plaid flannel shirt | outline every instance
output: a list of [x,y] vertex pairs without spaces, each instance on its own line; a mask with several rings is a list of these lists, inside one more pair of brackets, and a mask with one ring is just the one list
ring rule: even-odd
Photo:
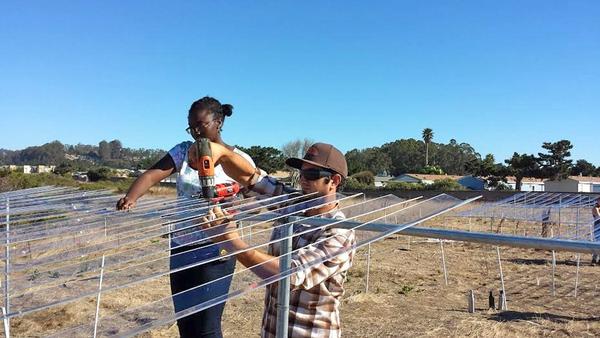
[[[293,238],[293,250],[303,248],[292,254],[292,267],[298,267],[312,262],[316,259],[343,251],[344,253],[311,267],[299,271],[290,276],[291,286],[288,337],[340,337],[341,333],[339,308],[340,300],[344,293],[343,285],[347,272],[351,266],[354,253],[355,237],[353,230],[327,228],[322,230],[318,228]],[[263,316],[261,336],[266,338],[275,337],[277,324],[277,309],[278,283],[274,283],[266,287],[265,308]],[[269,248],[269,255],[280,256],[280,243],[274,243]],[[323,217],[338,219],[345,219],[344,214],[337,209]],[[294,233],[304,232],[311,229],[311,225],[294,224]],[[279,229],[274,229],[271,239],[282,238]],[[310,245],[323,240],[322,242]]]

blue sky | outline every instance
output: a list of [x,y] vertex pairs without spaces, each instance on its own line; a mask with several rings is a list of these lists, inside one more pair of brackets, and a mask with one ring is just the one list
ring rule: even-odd
[[101,140],[120,139],[125,146],[167,149],[186,138],[187,110],[193,101],[208,94],[234,106],[234,115],[224,123],[224,140],[230,144],[280,146],[288,141],[305,137],[334,144],[344,151],[378,145],[402,138],[419,138],[423,128],[433,128],[436,142],[448,142],[451,138],[472,144],[481,154],[493,153],[499,161],[516,152],[538,153],[542,142],[569,138],[574,144],[573,159],[585,158],[600,166],[600,154],[597,150],[600,121],[600,1],[479,1],[169,1],[55,1],[1,2],[0,9],[0,111],[1,119],[0,148],[18,149],[55,140],[70,144],[83,143],[96,144]]

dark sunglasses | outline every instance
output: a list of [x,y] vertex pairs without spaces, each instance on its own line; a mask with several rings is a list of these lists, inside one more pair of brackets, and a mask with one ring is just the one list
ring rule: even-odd
[[325,177],[330,177],[334,174],[330,171],[322,169],[307,169],[303,170],[300,170],[300,176],[310,181],[316,180]]

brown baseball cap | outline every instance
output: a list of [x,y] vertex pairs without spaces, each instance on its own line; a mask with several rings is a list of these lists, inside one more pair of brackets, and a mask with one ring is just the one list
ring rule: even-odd
[[308,163],[313,165],[331,170],[339,174],[344,178],[346,178],[348,173],[346,160],[341,151],[340,151],[332,145],[324,143],[314,143],[307,151],[303,159],[297,158],[288,158],[285,163],[289,166],[300,170],[303,163]]

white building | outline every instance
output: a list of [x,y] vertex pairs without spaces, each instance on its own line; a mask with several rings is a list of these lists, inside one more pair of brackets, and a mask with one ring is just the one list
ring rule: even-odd
[[552,192],[593,192],[600,193],[600,177],[578,176],[569,176],[568,178],[561,180],[545,180],[545,191]]
[[[521,187],[520,191],[545,191],[545,181],[542,179],[530,177],[524,177],[521,183]],[[506,183],[511,189],[516,190],[516,178],[513,176],[506,177],[507,181]]]
[[54,165],[46,166],[48,165],[38,165],[33,167],[33,172],[36,173],[50,173],[54,171],[55,167]]

